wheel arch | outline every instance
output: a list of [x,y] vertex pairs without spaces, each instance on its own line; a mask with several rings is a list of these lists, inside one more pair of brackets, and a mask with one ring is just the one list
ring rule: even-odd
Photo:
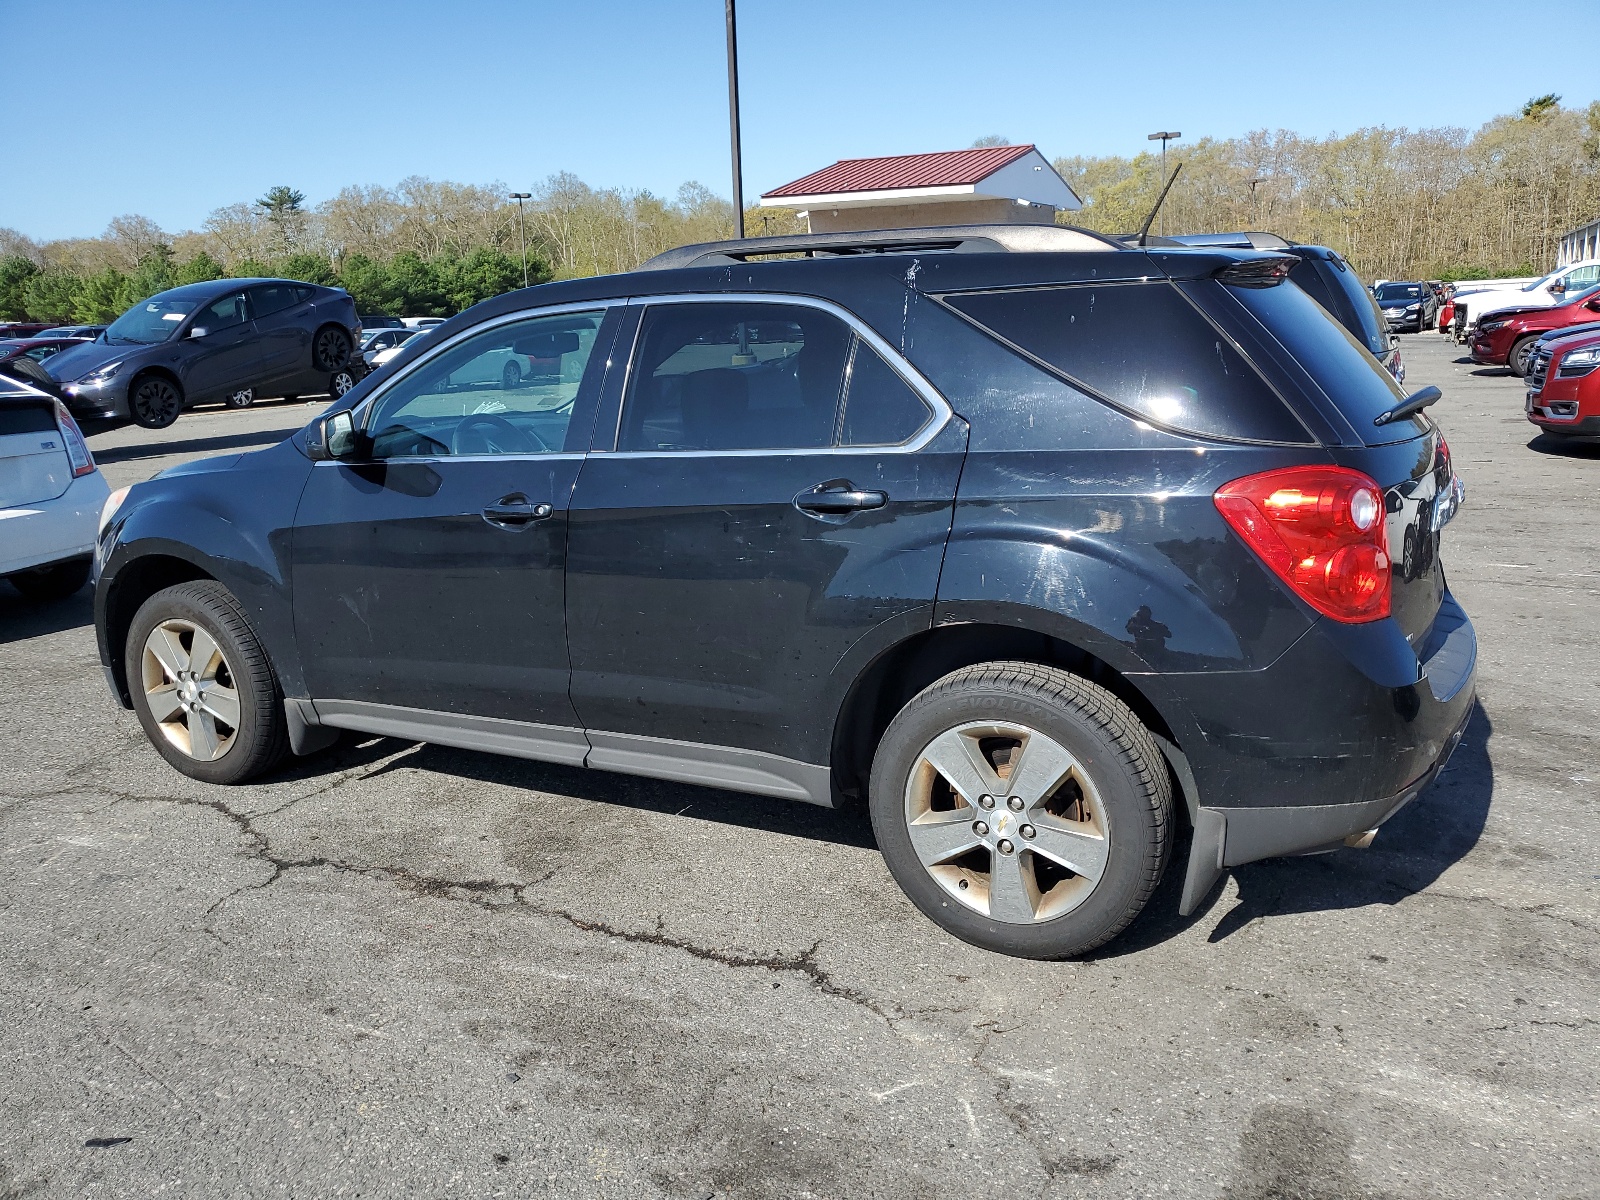
[[183,380],[177,372],[165,364],[148,364],[137,369],[129,380],[127,395],[130,413],[133,395],[140,381],[151,376],[157,376],[165,378],[178,390],[181,404],[188,401],[187,389]]
[[132,700],[125,664],[126,639],[138,609],[153,595],[171,586],[200,579],[214,580],[215,576],[190,559],[168,553],[152,553],[137,557],[126,563],[105,586],[103,597],[97,597],[97,604],[101,609],[100,629],[103,657],[117,697],[124,707],[132,708]]
[[[1155,677],[1122,671],[1098,655],[1058,636],[1027,626],[974,621],[943,624],[912,634],[884,650],[861,671],[847,691],[835,721],[831,751],[835,787],[845,798],[863,798],[876,748],[893,717],[917,693],[948,673],[984,662],[1008,660],[1033,662],[1060,668],[1105,688],[1124,702],[1163,745],[1177,751],[1180,761],[1188,724],[1175,703],[1152,684]],[[1186,769],[1174,769],[1174,788],[1192,808],[1197,801]]]

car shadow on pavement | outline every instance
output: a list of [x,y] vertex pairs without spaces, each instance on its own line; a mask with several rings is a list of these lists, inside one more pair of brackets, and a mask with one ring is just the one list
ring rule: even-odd
[[[1485,827],[1495,784],[1489,745],[1493,724],[1480,703],[1475,708],[1466,732],[1445,770],[1423,794],[1383,825],[1368,850],[1342,849],[1329,854],[1273,859],[1230,869],[1238,889],[1237,901],[1212,930],[1208,941],[1220,942],[1258,919],[1300,913],[1358,908],[1376,904],[1396,905],[1433,884],[1447,869],[1467,855],[1477,843]],[[1207,917],[1224,890],[1221,883],[1189,918],[1177,915],[1189,845],[1187,836],[1174,847],[1172,865],[1145,910],[1121,937],[1090,957],[1108,958],[1136,952],[1167,940]]]
[[0,645],[92,625],[94,588],[86,586],[64,600],[45,603],[34,603],[26,600],[7,583],[0,582]]
[[1556,456],[1574,458],[1600,459],[1600,437],[1591,439],[1557,435],[1541,434],[1532,438],[1527,444],[1528,448],[1538,453]]
[[91,450],[97,463],[112,463],[182,454],[206,454],[231,449],[245,449],[275,444],[303,428],[303,422],[282,427],[207,438],[195,438],[157,443],[138,443],[111,447],[95,448],[91,442]]
[[[867,849],[877,848],[870,826],[862,809],[833,810],[805,803],[579,767],[564,766],[421,743],[415,752],[372,774],[402,767],[611,805]],[[406,744],[401,739],[383,739],[372,747],[343,747],[330,753],[346,758],[353,751],[358,757],[340,767],[321,754],[297,761],[284,772],[274,773],[272,781],[345,769],[367,755],[373,760],[395,752]]]

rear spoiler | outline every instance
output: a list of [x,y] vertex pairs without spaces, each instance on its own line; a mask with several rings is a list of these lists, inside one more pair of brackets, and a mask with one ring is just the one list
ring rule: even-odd
[[1271,256],[1238,261],[1227,265],[1216,273],[1216,277],[1223,282],[1237,287],[1264,288],[1276,286],[1288,278],[1291,270],[1299,260],[1293,256]]

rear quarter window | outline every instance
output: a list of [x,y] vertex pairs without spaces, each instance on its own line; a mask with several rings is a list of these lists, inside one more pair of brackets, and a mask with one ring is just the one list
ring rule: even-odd
[[1241,353],[1179,290],[1165,282],[1078,285],[943,295],[940,301],[1024,356],[1127,413],[1162,428],[1227,440],[1305,444],[1312,440],[1303,425]]

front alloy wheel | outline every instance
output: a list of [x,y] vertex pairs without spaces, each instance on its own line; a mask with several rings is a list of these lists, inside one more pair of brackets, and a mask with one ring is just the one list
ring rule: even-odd
[[142,427],[152,429],[166,428],[177,420],[182,408],[182,398],[176,386],[164,376],[152,375],[137,381],[130,395],[130,410],[135,423]]
[[270,768],[287,750],[287,729],[281,693],[273,667],[239,603],[223,585],[213,580],[195,580],[165,589],[146,600],[133,619],[124,653],[126,679],[139,720],[156,751],[180,772],[208,783],[234,784]]
[[330,396],[336,399],[341,398],[355,386],[356,381],[352,373],[348,370],[340,370],[332,373],[328,389]]
[[221,758],[231,747],[240,722],[240,704],[230,664],[209,633],[191,621],[172,617],[159,623],[146,637],[143,650],[141,678],[146,706],[161,733],[180,753],[203,763]]
[[235,391],[228,396],[226,403],[229,408],[242,409],[252,405],[255,398],[254,388],[243,388]]

